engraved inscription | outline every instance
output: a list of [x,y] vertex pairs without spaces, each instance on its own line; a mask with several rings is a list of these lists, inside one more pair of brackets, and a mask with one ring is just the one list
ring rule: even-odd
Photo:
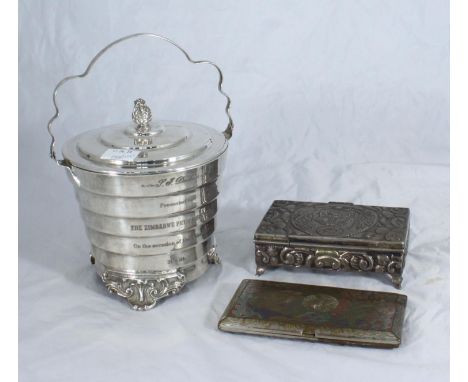
[[188,226],[195,224],[200,217],[198,215],[193,217],[176,221],[161,223],[156,224],[134,225],[130,225],[130,231],[147,231],[160,230],[170,228],[176,228]]
[[185,182],[186,180],[184,176],[177,176],[179,177],[175,177],[160,179],[157,183],[151,184],[143,184],[142,187],[145,188],[149,187],[153,187],[157,188],[170,186],[175,184],[179,184]]
[[170,258],[167,262],[168,265],[178,265],[182,263],[185,263],[186,259],[186,257],[184,256],[179,256],[181,257],[176,257]]
[[133,244],[133,248],[138,249],[144,249],[159,248],[173,246],[177,246],[182,244],[182,239],[177,239],[179,240],[172,241],[168,241],[161,243],[149,243],[151,244],[143,243],[144,244],[135,243]]
[[184,205],[188,203],[192,202],[196,199],[196,195],[192,195],[192,196],[186,198],[186,199],[171,203],[163,203],[165,202],[160,203],[160,208],[169,208],[171,207]]
[[176,222],[170,222],[168,223],[154,224],[144,225],[144,229],[145,231],[150,230],[155,230],[159,229],[172,228],[176,227]]
[[160,207],[162,208],[166,208],[176,206],[182,205],[187,203],[187,200],[183,200],[181,201],[170,203],[160,203]]

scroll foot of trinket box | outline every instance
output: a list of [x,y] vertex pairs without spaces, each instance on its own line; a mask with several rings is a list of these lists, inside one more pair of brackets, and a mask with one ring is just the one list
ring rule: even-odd
[[265,268],[262,266],[258,266],[257,264],[256,272],[256,276],[260,276],[263,275],[264,271],[265,273]]
[[[55,112],[48,125],[48,131],[51,136],[50,157],[59,165],[65,168],[75,191],[91,248],[90,260],[108,291],[124,298],[135,310],[147,310],[156,306],[161,299],[178,293],[184,285],[203,275],[211,264],[219,263],[214,235],[219,189],[218,184],[223,171],[229,141],[234,127],[230,112],[231,101],[223,89],[223,76],[219,67],[210,61],[193,61],[185,50],[165,37],[150,33],[138,33],[118,39],[105,47],[92,59],[84,73],[66,77],[58,83],[53,93]],[[206,64],[212,67],[218,75],[217,88],[226,103],[224,110],[227,117],[227,126],[222,132],[196,123],[155,119],[151,109],[145,100],[138,98],[128,110],[130,122],[91,129],[68,140],[62,147],[63,158],[58,159],[52,126],[59,116],[57,97],[59,89],[69,81],[86,77],[103,54],[122,42],[143,37],[166,42],[175,47],[191,64]]]
[[400,346],[404,314],[407,301],[407,296],[394,293],[377,292],[310,285],[254,280],[243,280],[238,288],[219,321],[218,328],[222,331],[292,339],[382,348],[394,348]]
[[374,273],[386,274],[396,288],[401,288],[402,276],[406,257],[409,232],[409,208],[400,208],[354,205],[350,203],[321,203],[286,201],[278,200],[273,202],[257,229],[254,237],[255,247],[256,275],[262,275],[268,267],[291,267],[323,270]]
[[[264,260],[263,251],[268,250],[260,246],[256,246],[256,250],[261,251],[256,253],[256,260],[257,264],[260,263],[263,265],[257,265],[255,275],[260,276],[264,274],[266,270],[265,266],[263,264]],[[401,275],[397,274],[387,273],[386,274],[396,289],[401,289],[403,279]],[[331,270],[340,271],[350,271],[350,269],[345,269],[345,267],[341,268],[342,267],[335,269],[331,268]],[[365,269],[354,269],[353,271],[365,271]],[[317,269],[330,269],[323,267],[318,266]],[[300,267],[302,265],[293,265],[296,267]],[[310,264],[305,265],[312,268]],[[377,270],[373,272],[384,272]],[[275,266],[274,264],[270,264],[271,266]],[[335,257],[339,258],[339,255]],[[283,265],[288,265],[287,263]]]

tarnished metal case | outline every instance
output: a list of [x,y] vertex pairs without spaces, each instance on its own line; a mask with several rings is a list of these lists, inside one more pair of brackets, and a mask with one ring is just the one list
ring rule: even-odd
[[276,200],[270,207],[256,231],[254,238],[257,275],[262,275],[267,267],[297,267],[338,271],[374,272],[388,275],[397,289],[401,287],[409,234],[409,209],[358,205],[347,203],[319,203]]
[[299,284],[254,280],[243,280],[219,321],[218,328],[223,331],[312,341],[382,348],[394,348],[400,346],[404,315],[407,299],[405,295],[393,293],[376,292]]

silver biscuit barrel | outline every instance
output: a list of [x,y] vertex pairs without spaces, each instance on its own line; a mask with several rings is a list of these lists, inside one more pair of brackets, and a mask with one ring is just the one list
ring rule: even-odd
[[[185,51],[172,41],[162,36],[148,33],[140,33],[121,38],[105,47],[95,56],[83,74],[66,77],[54,89],[53,100],[56,112],[48,124],[48,130],[51,136],[50,156],[60,165],[65,167],[74,186],[81,213],[91,245],[91,259],[108,290],[126,299],[135,310],[147,310],[155,306],[160,299],[179,292],[185,284],[201,276],[207,270],[208,264],[219,262],[214,235],[219,181],[223,168],[229,141],[232,135],[233,123],[229,112],[230,99],[222,89],[222,73],[218,66],[208,61],[193,61]],[[219,75],[218,90],[226,99],[227,128],[222,132],[195,123],[158,120],[154,120],[150,108],[142,98],[134,102],[131,122],[94,129],[73,137],[65,143],[62,150],[63,158],[57,159],[52,127],[59,114],[56,99],[59,88],[68,81],[86,76],[99,58],[110,49],[121,42],[140,37],[148,37],[163,40],[178,48],[192,64],[207,64],[215,68]]]

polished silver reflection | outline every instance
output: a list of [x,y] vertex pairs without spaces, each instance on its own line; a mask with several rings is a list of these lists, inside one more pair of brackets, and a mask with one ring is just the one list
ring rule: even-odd
[[[229,140],[232,135],[233,123],[229,113],[230,99],[222,89],[222,72],[214,63],[207,61],[195,61],[179,46],[163,36],[141,33],[124,37],[108,45],[95,56],[82,74],[67,77],[58,83],[53,94],[55,113],[49,122],[48,129],[51,136],[50,155],[58,164],[65,167],[74,186],[81,213],[91,245],[91,260],[106,287],[109,291],[122,297],[136,310],[147,310],[153,308],[160,299],[178,293],[185,284],[201,276],[207,269],[209,264],[219,263],[214,235],[215,228],[220,177],[223,169]],[[52,133],[52,125],[59,115],[56,99],[59,88],[70,80],[85,77],[98,59],[113,46],[127,40],[143,36],[161,39],[177,47],[192,64],[211,64],[219,73],[218,90],[227,100],[225,111],[229,120],[227,128],[222,134],[200,125],[183,122],[153,121],[150,108],[143,99],[136,99],[132,115],[134,126],[118,125],[94,130],[74,137],[65,144],[63,150],[63,159],[57,160],[55,150],[55,139]],[[108,150],[126,150],[136,157],[122,159],[108,154]]]

